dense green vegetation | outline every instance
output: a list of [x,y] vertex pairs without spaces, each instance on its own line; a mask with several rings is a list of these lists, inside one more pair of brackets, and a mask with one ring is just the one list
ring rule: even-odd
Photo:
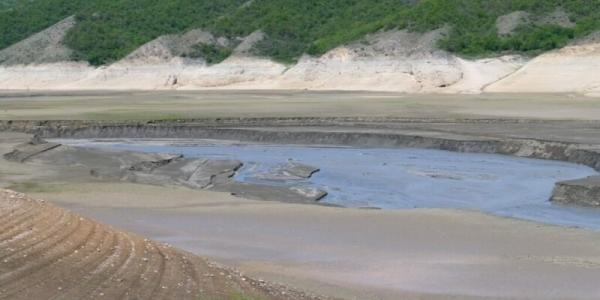
[[[419,30],[431,29],[430,24],[452,24],[451,34],[445,39],[441,41],[440,46],[447,50],[468,56],[481,56],[504,52],[516,52],[536,54],[541,51],[548,50],[563,46],[570,40],[576,37],[582,36],[600,28],[600,2],[593,0],[528,0],[480,1],[458,0],[444,3],[433,1],[428,1],[429,6],[421,6],[415,11],[409,13],[404,20],[418,20],[419,15],[428,17],[422,18],[417,22],[404,24]],[[499,36],[496,31],[495,22],[498,17],[518,10],[530,12],[533,17],[541,17],[553,12],[558,8],[564,10],[569,16],[571,20],[577,24],[575,28],[563,28],[553,24],[542,25],[530,24],[522,26],[511,36]]]
[[[193,28],[205,28],[219,35],[230,37],[245,36],[256,30],[263,30],[268,36],[256,46],[255,53],[291,63],[304,53],[319,55],[339,45],[359,39],[366,34],[382,29],[405,29],[422,32],[446,26],[449,30],[449,35],[440,41],[440,47],[463,56],[480,56],[514,52],[530,54],[563,46],[572,39],[600,29],[600,0],[307,0],[172,0],[168,1],[148,0],[30,0],[12,4],[10,10],[0,11],[0,49],[5,47],[70,15],[77,14],[78,24],[68,34],[66,44],[76,51],[77,58],[96,64],[108,63],[123,57],[144,43],[164,34],[184,32]],[[498,36],[495,23],[498,17],[519,10],[527,11],[535,18],[550,14],[558,8],[563,9],[577,26],[573,28],[565,28],[552,24],[531,23],[520,26],[513,35]],[[199,45],[194,54],[210,56],[211,62],[218,62],[231,53],[227,49]]]
[[209,27],[218,18],[240,6],[245,1],[241,0],[221,0],[217,1],[205,0],[171,0],[167,1],[147,0],[95,0],[94,4],[77,14],[78,25],[67,34],[66,42],[75,52],[78,59],[86,60],[94,64],[101,64],[113,61],[123,57],[143,44],[164,34],[180,33],[192,28],[202,28]]
[[15,0],[0,0],[0,11],[8,9],[10,9],[19,1]]
[[329,0],[325,1],[273,0],[259,0],[218,20],[212,29],[218,34],[229,36],[244,36],[256,30],[263,30],[269,37],[257,45],[259,53],[283,61],[293,61],[304,53],[320,54],[336,46],[359,38],[365,34],[379,29],[393,21],[390,17],[411,7],[408,0]]
[[0,0],[0,10],[9,9],[17,2],[14,0]]
[[[253,5],[219,20],[215,26],[216,32],[228,35],[244,35],[258,29],[264,30],[270,38],[259,45],[260,53],[285,61],[293,60],[303,53],[321,54],[339,45],[359,38],[367,33],[383,29],[406,29],[423,32],[446,26],[450,29],[450,35],[439,43],[442,48],[465,56],[477,56],[490,55],[506,52],[535,53],[565,45],[570,39],[600,29],[600,1],[594,0],[425,0],[419,1],[397,0],[363,1],[355,0],[303,1],[291,0],[262,0],[259,5]],[[564,28],[554,25],[538,25],[532,24],[521,26],[514,35],[503,37],[497,34],[496,21],[498,17],[518,10],[528,11],[535,19],[553,12],[558,8],[563,9],[577,25],[575,28]]]

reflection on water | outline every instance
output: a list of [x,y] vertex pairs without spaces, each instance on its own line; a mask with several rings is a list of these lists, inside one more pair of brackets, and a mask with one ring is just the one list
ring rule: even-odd
[[[282,185],[291,184],[324,189],[330,194],[321,201],[348,207],[376,207],[384,209],[427,208],[453,208],[478,210],[492,214],[538,221],[547,223],[600,229],[600,210],[552,205],[548,200],[556,181],[579,178],[596,174],[594,170],[587,167],[563,162],[529,159],[498,155],[457,153],[435,150],[326,147],[287,145],[255,144],[209,140],[61,140],[62,143],[84,146],[103,147],[151,152],[178,153],[188,156],[222,159],[236,159],[244,162],[244,166],[234,178],[239,181],[271,185]],[[278,179],[271,175],[290,161],[314,166],[321,169],[311,179],[290,178]]]

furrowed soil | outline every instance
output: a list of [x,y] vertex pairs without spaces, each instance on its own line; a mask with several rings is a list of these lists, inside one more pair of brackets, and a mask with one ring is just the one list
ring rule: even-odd
[[247,278],[236,272],[219,267],[191,254],[174,248],[167,244],[154,242],[137,235],[115,229],[47,203],[29,198],[23,194],[7,190],[0,190],[0,299],[218,299],[316,299],[283,288]]

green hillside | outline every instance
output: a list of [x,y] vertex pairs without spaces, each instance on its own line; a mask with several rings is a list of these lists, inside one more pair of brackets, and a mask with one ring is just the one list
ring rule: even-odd
[[86,0],[39,0],[17,1],[8,1],[4,0],[4,7],[10,9],[0,10],[0,50],[50,26],[71,15],[78,13],[92,1]]
[[7,9],[9,9],[17,3],[17,0],[0,0],[0,10]]
[[[257,45],[257,54],[271,57],[284,62],[292,62],[304,53],[319,55],[339,45],[359,39],[366,34],[382,29],[407,29],[420,32],[448,26],[450,35],[439,43],[441,48],[469,57],[494,55],[502,53],[516,53],[534,54],[562,46],[572,39],[600,29],[600,0],[592,0],[250,0],[172,0],[168,1],[148,0],[30,0],[8,5],[13,9],[0,11],[0,50],[73,14],[77,16],[78,24],[69,32],[65,43],[75,51],[77,59],[86,60],[96,65],[108,63],[120,59],[141,45],[163,34],[180,33],[193,28],[204,28],[216,34],[231,37],[244,36],[256,30],[263,30],[268,37]],[[549,14],[560,7],[577,26],[568,28],[552,24],[533,23],[522,25],[511,35],[498,36],[496,26],[496,19],[500,16],[519,10],[527,11],[534,18]]]

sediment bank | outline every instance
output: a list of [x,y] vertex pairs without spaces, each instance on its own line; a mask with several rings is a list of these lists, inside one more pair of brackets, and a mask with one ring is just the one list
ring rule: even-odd
[[[476,135],[429,130],[422,125],[428,123],[424,120],[404,120],[385,118],[265,118],[257,119],[247,118],[233,119],[215,119],[179,121],[121,122],[57,121],[8,121],[0,122],[0,129],[25,132],[48,138],[145,138],[158,139],[162,138],[213,139],[236,140],[240,141],[289,144],[338,145],[366,147],[438,149],[457,152],[498,154],[540,159],[556,160],[585,165],[600,172],[600,146],[593,144],[584,144],[563,141]],[[589,198],[595,193],[583,193],[589,197],[570,198],[568,203],[588,205],[599,200]],[[471,120],[463,122],[475,124],[493,124],[492,120]],[[395,129],[389,124],[395,124],[405,122],[413,125],[400,129]],[[504,120],[503,122],[523,122],[524,126],[533,121]],[[558,186],[555,191],[562,190]]]
[[557,183],[551,200],[558,203],[573,204],[587,206],[600,207],[600,176],[592,176],[586,178],[574,180],[559,182]]
[[[585,165],[600,171],[600,146],[596,145],[522,138],[507,138],[456,133],[442,133],[419,128],[424,121],[408,120],[415,123],[412,130],[401,129],[393,130],[379,127],[375,119],[345,118],[317,119],[280,119],[228,119],[196,120],[188,122],[144,122],[146,123],[67,121],[8,121],[0,122],[0,129],[24,132],[38,135],[44,138],[187,138],[220,139],[254,142],[359,146],[364,147],[404,147],[434,149],[461,152],[502,154],[522,157],[563,161]],[[390,123],[387,119],[380,119],[381,124]],[[347,128],[351,124],[358,125],[353,128]],[[299,123],[312,125],[294,126]]]
[[[195,158],[177,154],[156,153],[156,154],[131,151],[114,151],[81,147],[73,147],[59,143],[47,142],[36,136],[29,142],[17,145],[12,151],[3,155],[4,159],[15,162],[24,163],[30,163],[55,167],[59,166],[66,167],[76,166],[84,169],[92,176],[99,179],[117,182],[123,181],[163,186],[183,186],[194,189],[210,189],[228,192],[245,198],[298,203],[315,203],[328,194],[323,190],[307,190],[300,186],[274,186],[237,182],[232,178],[243,165],[243,162],[234,160]],[[292,166],[279,172],[275,172],[271,175],[284,181],[285,172],[296,171],[308,178],[317,170],[307,166]]]

